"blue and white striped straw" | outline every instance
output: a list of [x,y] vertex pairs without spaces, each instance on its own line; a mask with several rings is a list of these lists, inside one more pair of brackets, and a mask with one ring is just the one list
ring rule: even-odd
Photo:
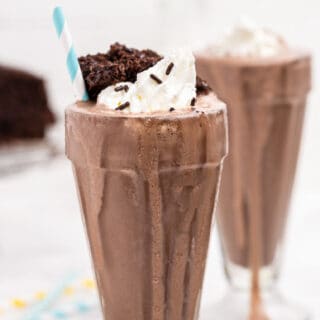
[[71,35],[62,8],[58,6],[54,8],[53,15],[53,19],[57,34],[60,41],[64,49],[67,56],[66,58],[66,62],[68,70],[74,89],[76,95],[79,100],[86,101],[89,99],[88,94],[86,90],[85,84],[80,67],[76,53],[74,47]]

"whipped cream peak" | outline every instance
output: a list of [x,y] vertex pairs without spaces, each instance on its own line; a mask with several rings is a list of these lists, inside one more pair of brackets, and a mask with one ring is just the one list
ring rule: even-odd
[[97,103],[109,109],[118,110],[129,113],[153,112],[158,111],[168,111],[172,108],[177,109],[184,109],[191,105],[196,95],[196,78],[195,59],[191,50],[184,49],[180,49],[169,53],[152,67],[138,74],[137,79],[135,83],[125,82],[110,86],[103,90],[98,96]]
[[248,57],[271,57],[280,54],[287,49],[287,45],[281,37],[273,32],[257,25],[246,19],[241,19],[241,21],[236,24],[235,27],[228,31],[224,37],[212,48],[215,55],[223,56]]

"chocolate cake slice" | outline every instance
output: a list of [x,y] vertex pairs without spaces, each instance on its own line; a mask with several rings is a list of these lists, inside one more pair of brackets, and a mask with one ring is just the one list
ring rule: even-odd
[[49,106],[43,79],[40,78],[30,73],[20,70],[3,66],[0,66],[0,143],[10,142],[14,140],[42,138],[44,137],[47,126],[55,122],[55,118]]

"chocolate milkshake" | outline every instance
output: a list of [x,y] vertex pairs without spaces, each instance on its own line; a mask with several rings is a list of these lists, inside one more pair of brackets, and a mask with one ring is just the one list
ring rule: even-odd
[[281,38],[269,31],[242,25],[229,34],[221,43],[199,54],[197,58],[197,70],[200,76],[205,77],[219,97],[227,103],[230,125],[230,156],[227,160],[222,180],[218,219],[219,230],[221,239],[227,276],[234,287],[252,287],[252,319],[266,319],[259,310],[259,290],[272,287],[278,274],[279,254],[283,240],[298,156],[307,96],[310,89],[311,67],[309,54],[289,47]]
[[204,82],[196,77],[193,54],[186,52],[178,52],[162,57],[151,51],[140,51],[115,44],[106,55],[87,56],[79,59],[92,101],[88,103],[77,103],[66,110],[66,154],[72,162],[89,242],[105,320],[192,320],[197,319],[212,217],[216,202],[223,160],[226,154],[226,117],[224,104],[219,101]]

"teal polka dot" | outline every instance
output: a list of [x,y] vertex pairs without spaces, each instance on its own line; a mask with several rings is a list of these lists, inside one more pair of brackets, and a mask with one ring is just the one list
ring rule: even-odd
[[53,310],[53,317],[57,319],[67,319],[67,314],[63,311],[59,310],[55,310],[54,312]]
[[76,307],[77,311],[81,313],[85,313],[89,311],[90,307],[85,303],[79,302],[76,304]]

